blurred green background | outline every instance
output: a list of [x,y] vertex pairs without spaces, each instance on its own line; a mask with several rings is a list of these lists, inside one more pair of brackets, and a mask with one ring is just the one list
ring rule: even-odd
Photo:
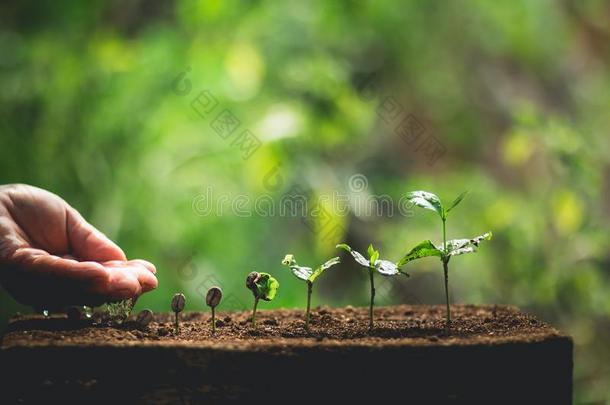
[[[95,225],[121,245],[130,258],[145,258],[158,265],[159,289],[140,298],[137,306],[166,311],[173,292],[185,291],[191,311],[205,309],[200,291],[213,282],[221,285],[230,298],[227,307],[248,307],[251,298],[244,286],[245,275],[253,269],[272,272],[282,284],[277,299],[263,308],[304,306],[305,287],[279,264],[285,253],[293,253],[301,265],[317,265],[336,253],[333,243],[342,240],[363,251],[372,241],[386,258],[397,259],[421,239],[440,239],[440,222],[431,212],[397,210],[402,194],[413,189],[431,190],[449,201],[466,188],[470,193],[448,221],[448,237],[470,237],[492,229],[495,237],[477,253],[453,260],[450,278],[452,302],[516,304],[575,337],[575,402],[598,405],[610,402],[610,233],[610,162],[608,129],[610,125],[610,4],[602,1],[417,1],[357,0],[338,2],[202,1],[7,1],[0,5],[0,182],[34,184],[61,195]],[[442,274],[438,260],[428,259],[410,265],[411,280],[385,280],[378,303],[443,303]],[[314,304],[367,305],[367,274],[348,261],[326,274],[315,293]],[[325,215],[262,215],[231,206],[235,200],[263,201],[275,204],[297,189],[311,206],[321,206]],[[361,201],[381,195],[395,202],[393,215],[366,215]],[[4,293],[0,294],[0,312],[3,324],[14,311],[27,311]],[[214,119],[225,109],[239,125],[231,134]],[[350,211],[334,209],[323,196],[344,195]],[[225,209],[206,213],[209,189]],[[436,139],[442,152],[431,158],[431,149],[418,143]],[[243,130],[261,146],[245,149]]]

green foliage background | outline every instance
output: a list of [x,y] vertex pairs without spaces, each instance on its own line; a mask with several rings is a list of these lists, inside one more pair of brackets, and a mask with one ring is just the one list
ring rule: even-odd
[[[0,183],[22,182],[40,186],[61,195],[126,250],[129,257],[149,259],[159,267],[159,289],[142,297],[137,306],[167,311],[174,291],[185,291],[189,311],[205,309],[198,287],[214,277],[239,305],[250,306],[251,295],[244,285],[246,274],[254,269],[271,272],[282,284],[276,299],[262,308],[304,306],[303,287],[280,262],[285,253],[294,253],[300,264],[314,266],[338,253],[324,236],[322,219],[314,219],[314,232],[299,218],[234,215],[228,208],[220,215],[199,215],[196,202],[209,186],[218,195],[279,198],[297,184],[311,200],[336,191],[345,193],[350,176],[360,172],[369,180],[365,193],[399,198],[411,189],[431,190],[448,202],[466,188],[471,192],[448,221],[448,238],[469,237],[492,229],[495,237],[477,253],[453,261],[450,278],[453,302],[514,304],[569,332],[575,339],[576,403],[604,403],[610,399],[610,258],[609,253],[610,173],[607,132],[610,125],[610,6],[601,1],[405,1],[373,0],[289,2],[255,1],[47,1],[3,2],[0,8]],[[421,240],[441,238],[435,215],[360,216],[355,203],[350,214],[343,217],[330,209],[332,223],[343,230],[342,239],[361,252],[372,241],[385,258],[398,258]],[[250,160],[209,126],[214,117],[202,118],[191,108],[191,100],[206,89],[264,143]],[[409,281],[393,281],[380,303],[443,303],[442,273],[438,260],[430,259],[413,264]],[[367,305],[366,273],[348,260],[325,274],[316,289],[314,303]],[[395,99],[446,147],[446,154],[433,165],[394,132],[396,122],[386,124],[377,109]],[[172,81],[187,68],[192,91],[181,97],[172,90]],[[2,320],[21,308],[4,293],[0,295]]]

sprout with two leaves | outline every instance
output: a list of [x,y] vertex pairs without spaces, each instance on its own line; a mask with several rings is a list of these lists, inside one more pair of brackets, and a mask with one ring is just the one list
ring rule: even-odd
[[287,254],[282,261],[282,265],[288,266],[294,275],[301,280],[305,281],[307,285],[307,304],[305,325],[305,329],[309,331],[310,313],[310,309],[312,290],[314,281],[327,269],[341,262],[339,257],[334,257],[318,267],[314,271],[312,268],[308,267],[299,266],[292,254]]
[[408,277],[409,275],[405,272],[401,271],[399,267],[391,261],[379,259],[380,251],[375,250],[372,244],[370,244],[367,251],[369,257],[368,261],[362,254],[352,249],[348,244],[339,244],[335,247],[343,249],[350,253],[357,263],[369,270],[370,286],[370,297],[369,320],[369,328],[373,329],[373,310],[375,294],[374,278],[373,277],[375,271],[384,276],[392,276],[400,274],[403,274]]
[[476,252],[481,241],[491,239],[493,233],[489,232],[471,239],[460,239],[446,240],[446,222],[449,212],[461,202],[468,192],[464,192],[457,197],[448,208],[444,207],[439,197],[434,194],[424,191],[415,191],[407,194],[408,200],[418,207],[434,211],[438,214],[442,221],[442,231],[443,241],[441,246],[437,246],[429,240],[425,240],[416,246],[396,264],[400,267],[411,261],[425,257],[434,256],[439,257],[443,265],[446,302],[446,315],[447,327],[450,327],[451,321],[451,316],[449,303],[448,282],[448,264],[451,257],[463,254]]
[[246,281],[246,287],[251,290],[254,296],[254,303],[252,317],[252,328],[256,329],[256,314],[258,302],[261,299],[267,301],[273,300],[279,287],[279,282],[268,273],[258,272],[252,272],[248,274]]

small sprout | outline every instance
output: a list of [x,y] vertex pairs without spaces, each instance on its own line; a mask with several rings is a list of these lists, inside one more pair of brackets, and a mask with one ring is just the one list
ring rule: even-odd
[[175,314],[175,330],[177,334],[179,331],[179,314],[184,308],[186,300],[184,294],[180,293],[176,293],[173,297],[171,304],[172,309]]
[[136,320],[137,324],[142,328],[146,328],[149,325],[153,318],[153,312],[149,309],[144,309],[137,315]]
[[451,204],[449,208],[445,209],[439,197],[434,194],[424,191],[415,191],[407,194],[407,198],[415,205],[422,208],[434,211],[438,214],[442,222],[442,234],[443,240],[442,245],[438,246],[433,243],[429,240],[425,240],[416,246],[401,259],[397,264],[400,267],[411,261],[421,258],[433,256],[439,257],[443,265],[445,286],[446,310],[446,322],[448,329],[451,324],[451,317],[449,301],[448,282],[448,264],[451,257],[463,254],[476,252],[481,241],[491,239],[493,233],[489,232],[482,235],[469,239],[462,239],[446,240],[446,222],[449,212],[453,210],[463,199],[468,192],[461,193]]
[[251,290],[254,296],[254,304],[252,318],[252,328],[256,329],[256,313],[258,302],[261,299],[267,301],[273,300],[279,287],[279,282],[268,273],[252,272],[248,274],[246,281],[246,287]]
[[220,287],[213,286],[209,289],[206,295],[206,304],[211,308],[212,316],[212,334],[215,334],[216,330],[215,311],[215,307],[218,306],[222,298],[222,291]]
[[375,271],[384,276],[392,276],[400,274],[403,274],[408,277],[407,273],[400,270],[397,265],[392,262],[387,260],[379,259],[380,254],[379,251],[375,250],[372,244],[369,245],[367,252],[369,259],[367,260],[363,255],[356,251],[346,244],[338,244],[336,247],[344,250],[350,253],[357,263],[369,270],[370,288],[369,326],[371,330],[373,327],[373,312],[375,293],[374,280],[373,276]]
[[282,261],[282,265],[288,266],[294,275],[301,280],[305,281],[307,284],[307,303],[305,327],[309,331],[310,313],[310,309],[312,290],[314,281],[327,269],[341,262],[339,257],[334,257],[318,267],[317,267],[315,271],[309,267],[303,267],[298,265],[292,254],[287,254]]

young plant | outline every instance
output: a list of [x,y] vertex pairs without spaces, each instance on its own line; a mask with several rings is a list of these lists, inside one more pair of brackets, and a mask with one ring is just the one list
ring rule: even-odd
[[439,197],[434,194],[424,191],[415,191],[407,194],[407,198],[416,206],[436,212],[439,216],[442,222],[442,233],[443,241],[441,246],[437,246],[429,240],[425,240],[416,246],[396,264],[400,267],[411,261],[425,257],[434,256],[439,257],[443,265],[446,306],[446,319],[447,327],[450,327],[451,321],[448,287],[448,264],[451,257],[463,254],[476,252],[481,241],[491,239],[493,233],[489,232],[471,239],[460,239],[446,240],[446,222],[448,215],[463,199],[468,192],[464,192],[455,199],[448,208],[444,207]]
[[279,287],[279,282],[268,273],[252,272],[248,274],[246,281],[246,287],[251,290],[254,296],[254,303],[252,317],[252,328],[256,329],[256,314],[258,302],[261,299],[265,301],[269,301],[273,300]]
[[310,309],[312,290],[314,281],[327,269],[341,262],[339,257],[334,257],[318,267],[317,267],[315,271],[309,267],[303,267],[298,265],[292,254],[287,254],[282,261],[282,265],[288,266],[294,275],[301,280],[305,281],[307,285],[307,304],[305,324],[305,329],[309,331],[310,315]]
[[369,328],[373,329],[373,312],[375,293],[374,278],[373,276],[375,271],[384,276],[393,276],[399,274],[403,274],[408,277],[409,275],[405,272],[401,271],[397,265],[390,261],[379,259],[380,251],[375,250],[372,244],[370,244],[367,251],[369,257],[367,260],[362,254],[352,249],[348,244],[339,244],[335,247],[343,249],[350,253],[357,263],[368,269],[370,281],[370,297],[369,320]]
[[215,307],[218,306],[222,298],[222,291],[220,287],[216,287],[214,286],[209,289],[206,295],[206,304],[211,308],[212,318],[211,323],[212,321],[212,334],[215,334],[216,330],[215,313]]
[[171,304],[172,309],[175,314],[175,332],[179,334],[179,314],[184,308],[186,299],[185,298],[184,294],[180,293],[176,293],[173,297]]

